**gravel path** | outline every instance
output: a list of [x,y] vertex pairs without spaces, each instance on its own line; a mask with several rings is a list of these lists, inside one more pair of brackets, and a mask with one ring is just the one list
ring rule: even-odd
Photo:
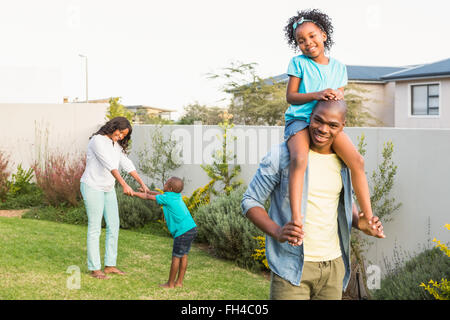
[[27,211],[29,210],[25,209],[23,210],[0,210],[0,217],[16,217],[21,218],[23,214]]

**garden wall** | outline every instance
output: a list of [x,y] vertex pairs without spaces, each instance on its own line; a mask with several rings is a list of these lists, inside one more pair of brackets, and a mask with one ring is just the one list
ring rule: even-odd
[[[366,147],[366,170],[369,178],[382,159],[381,153],[385,142],[392,141],[394,145],[393,161],[398,167],[392,196],[403,205],[393,216],[393,221],[384,224],[386,239],[372,241],[367,257],[384,271],[384,257],[391,260],[395,248],[413,253],[434,245],[431,241],[434,237],[444,242],[450,242],[449,232],[444,228],[444,224],[450,223],[450,169],[449,165],[450,153],[450,129],[410,129],[388,128],[346,128],[345,130],[356,145],[358,136],[365,135]],[[183,152],[181,160],[183,165],[173,173],[186,179],[186,184],[184,194],[190,196],[194,190],[210,181],[200,165],[211,161],[211,153],[222,145],[216,136],[222,132],[218,126],[175,126],[162,127],[164,134],[178,140]],[[255,172],[261,159],[273,145],[282,141],[283,127],[236,126],[232,131],[237,138],[232,148],[237,155],[235,162],[242,166],[241,178],[247,185]],[[137,151],[150,144],[150,135],[155,125],[135,125],[133,133],[133,151],[130,157],[138,164]]]
[[18,166],[21,162],[26,169],[37,158],[39,154],[43,154],[46,149],[51,150],[57,149],[63,152],[85,152],[90,135],[97,130],[105,121],[105,115],[109,104],[97,103],[35,104],[27,103],[2,103],[0,107],[0,129],[1,135],[0,150],[5,151],[10,155],[11,172]]

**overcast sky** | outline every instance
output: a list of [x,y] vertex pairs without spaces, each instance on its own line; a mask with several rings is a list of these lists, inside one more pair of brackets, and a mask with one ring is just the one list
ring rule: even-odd
[[450,57],[450,21],[449,16],[450,2],[443,0],[389,0],[385,1],[331,0],[300,1],[280,0],[175,0],[171,1],[133,0],[122,1],[100,0],[22,0],[8,1],[2,0],[0,4],[0,67],[6,68],[23,67],[56,68],[61,71],[61,89],[64,96],[85,98],[84,61],[78,54],[88,55],[89,100],[121,95],[125,104],[141,104],[182,111],[183,106],[196,102],[209,105],[223,105],[218,83],[207,79],[205,75],[227,66],[233,61],[256,62],[260,76],[274,76],[285,72],[290,58],[296,53],[289,48],[284,38],[283,28],[287,20],[299,10],[318,7],[333,19],[335,44],[329,54],[348,65],[400,66],[433,62]]

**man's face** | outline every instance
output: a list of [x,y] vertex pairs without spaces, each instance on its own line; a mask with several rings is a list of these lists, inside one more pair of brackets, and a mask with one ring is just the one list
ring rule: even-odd
[[318,105],[311,114],[309,131],[311,142],[310,149],[319,153],[332,153],[331,147],[336,136],[343,130],[345,123],[345,117],[341,107],[334,107],[331,105]]

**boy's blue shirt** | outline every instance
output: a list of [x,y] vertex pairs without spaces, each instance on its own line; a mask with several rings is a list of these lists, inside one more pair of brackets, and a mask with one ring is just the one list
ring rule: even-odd
[[170,192],[165,192],[164,194],[156,195],[155,197],[158,204],[163,206],[163,211],[169,231],[173,236],[175,238],[181,235],[195,227],[197,227],[189,211],[184,202],[180,193]]
[[[321,91],[330,88],[335,90],[346,85],[348,81],[347,71],[346,66],[330,56],[328,65],[318,64],[308,57],[304,55],[299,55],[292,58],[288,66],[287,75],[301,78],[301,81],[298,92],[301,93],[308,93]],[[315,100],[301,105],[290,105],[285,114],[285,121],[296,119],[302,120],[309,123],[310,115],[317,101]]]

